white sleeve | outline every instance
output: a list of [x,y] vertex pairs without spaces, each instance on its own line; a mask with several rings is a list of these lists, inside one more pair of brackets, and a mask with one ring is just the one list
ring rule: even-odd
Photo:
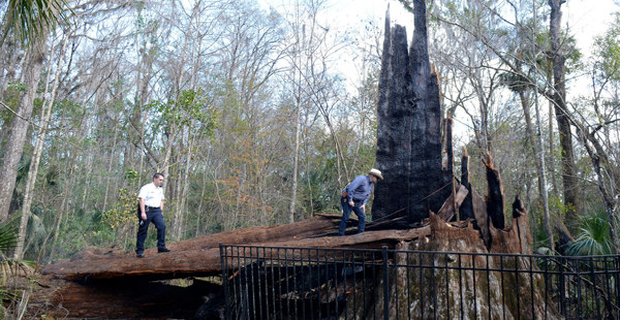
[[141,187],[140,192],[139,190],[138,198],[145,199],[148,194],[148,190],[147,186],[149,185],[144,185],[146,186]]

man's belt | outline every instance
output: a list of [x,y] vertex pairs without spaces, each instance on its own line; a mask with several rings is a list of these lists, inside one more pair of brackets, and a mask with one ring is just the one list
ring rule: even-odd
[[145,206],[145,210],[148,211],[154,209],[160,209],[160,207],[157,207]]

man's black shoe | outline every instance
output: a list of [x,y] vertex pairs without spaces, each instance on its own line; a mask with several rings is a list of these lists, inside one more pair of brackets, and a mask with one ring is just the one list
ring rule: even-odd
[[144,256],[144,254],[142,253],[137,253],[137,257],[139,258],[143,258]]
[[170,252],[171,250],[169,248],[163,247],[165,248],[158,248],[158,253]]

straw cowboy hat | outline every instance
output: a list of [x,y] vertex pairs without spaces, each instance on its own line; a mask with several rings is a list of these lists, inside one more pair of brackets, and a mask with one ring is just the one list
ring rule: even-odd
[[373,168],[369,171],[369,174],[373,175],[380,179],[381,180],[383,180],[384,179],[380,170]]

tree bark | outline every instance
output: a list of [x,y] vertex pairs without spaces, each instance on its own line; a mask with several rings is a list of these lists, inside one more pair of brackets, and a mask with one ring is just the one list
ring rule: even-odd
[[494,227],[498,229],[505,229],[504,202],[504,192],[499,170],[495,168],[494,160],[490,154],[487,154],[487,158],[482,160],[486,168],[488,189],[487,208],[487,212]]
[[406,216],[408,224],[414,224],[428,217],[429,211],[437,212],[451,191],[448,185],[452,181],[445,181],[444,173],[442,169],[441,113],[437,75],[431,69],[428,54],[425,1],[416,0],[414,8],[415,28],[411,47],[407,50],[407,38],[405,28],[398,25],[390,27],[389,14],[386,14],[386,26],[379,89],[379,97],[377,115],[377,140],[376,167],[383,171],[385,180],[377,183],[373,208],[373,216],[378,219],[392,219],[399,216]]
[[17,114],[13,120],[7,144],[4,151],[4,155],[2,167],[0,170],[0,203],[0,222],[5,221],[9,215],[9,209],[15,187],[18,168],[26,141],[27,134],[37,88],[41,75],[42,66],[45,59],[44,53],[47,41],[46,32],[40,35],[36,39],[28,50],[26,62],[23,66],[20,81],[26,87],[19,100],[19,106],[17,110]]
[[466,220],[470,218],[475,219],[472,201],[472,188],[469,179],[469,160],[468,153],[466,147],[463,147],[462,151],[461,170],[461,185],[466,188],[468,192],[467,196],[459,208],[460,216],[462,220]]
[[[298,180],[299,156],[300,142],[301,120],[301,97],[302,93],[301,84],[301,73],[297,83],[297,89],[295,93],[296,106],[295,115],[295,135],[294,148],[293,171],[293,178],[292,193],[290,201],[289,212],[289,223],[294,223],[295,217]],[[294,77],[297,78],[297,73],[296,71]],[[297,61],[297,56],[293,58]],[[301,68],[297,68],[298,70]]]
[[570,123],[570,117],[566,102],[565,69],[565,56],[561,44],[561,16],[562,18],[561,6],[566,0],[549,0],[548,2],[551,8],[550,17],[550,41],[551,47],[550,58],[553,64],[553,88],[554,86],[553,100],[558,126],[560,144],[561,148],[561,158],[564,200],[566,212],[566,224],[571,234],[577,231],[577,223],[579,209],[578,205],[579,192],[574,161],[574,156]]
[[[0,75],[0,97],[4,97],[6,88],[8,83],[15,80],[16,72],[16,68],[22,65],[24,55],[20,53],[20,49],[15,42],[7,37],[4,43],[0,48],[0,62],[2,65]],[[0,137],[4,137],[0,132]],[[4,139],[0,139],[1,142]]]
[[[532,139],[532,144],[535,146],[534,151],[536,155],[536,160],[538,175],[538,184],[539,192],[542,198],[543,204],[543,217],[544,227],[547,234],[547,244],[549,249],[553,250],[555,244],[553,228],[551,226],[551,219],[549,207],[548,193],[545,160],[543,148],[542,129],[542,124],[540,115],[538,95],[535,92],[535,101],[534,105],[536,118],[537,131],[536,135],[537,139],[535,143]],[[524,104],[524,113],[527,113],[529,120],[529,111],[528,107]],[[528,128],[529,134],[532,138],[534,138],[531,128]],[[528,112],[525,112],[527,108]]]
[[[14,254],[15,259],[23,259],[23,250],[28,222],[30,215],[30,211],[34,188],[36,181],[44,143],[51,116],[54,101],[59,83],[59,79],[64,60],[63,59],[69,37],[71,33],[67,33],[64,37],[62,47],[59,54],[59,58],[50,97],[45,101],[44,106],[41,112],[41,124],[37,138],[30,166],[26,185],[19,229],[18,232],[18,239]],[[49,69],[46,83],[49,83],[51,71],[51,68]],[[52,45],[50,56],[52,56],[54,50]],[[46,84],[45,94],[49,92]]]

